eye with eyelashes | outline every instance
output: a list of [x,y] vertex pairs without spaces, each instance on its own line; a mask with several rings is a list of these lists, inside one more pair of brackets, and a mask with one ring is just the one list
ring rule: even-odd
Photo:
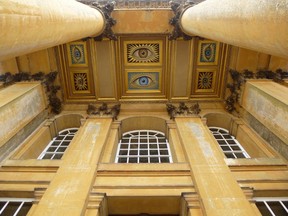
[[147,87],[153,84],[154,82],[151,77],[147,76],[143,75],[145,76],[141,75],[143,76],[139,76],[133,79],[132,83],[138,86],[139,87]]
[[151,56],[153,53],[147,48],[140,48],[138,49],[137,49],[131,54],[135,57],[142,58],[144,59]]
[[127,59],[129,63],[152,63],[159,62],[159,44],[154,43],[152,44],[128,44],[127,47]]

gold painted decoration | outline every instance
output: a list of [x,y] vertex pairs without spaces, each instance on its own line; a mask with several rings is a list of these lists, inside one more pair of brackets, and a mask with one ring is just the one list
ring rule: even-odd
[[210,89],[212,88],[213,80],[213,72],[199,72],[198,79],[198,89]]
[[90,82],[91,82],[88,69],[80,69],[76,70],[72,70],[70,71],[71,89],[73,94],[75,94],[80,93],[82,96],[82,94],[91,93],[91,86]]
[[67,48],[68,56],[69,66],[77,66],[75,67],[84,66],[88,66],[86,44],[86,42],[73,42],[67,44]]
[[87,74],[85,73],[74,73],[73,76],[74,82],[74,86],[75,90],[79,91],[83,91],[88,90],[88,85]]
[[218,64],[219,46],[218,42],[217,42],[205,40],[199,42],[198,53],[198,65],[216,65]]
[[143,41],[144,42],[134,41],[126,41],[125,43],[124,41],[125,55],[125,64],[128,65],[140,65],[138,64],[145,65],[161,65],[162,63],[161,54],[162,56],[162,41],[153,41],[149,42]]
[[197,72],[197,75],[196,80],[197,80],[195,84],[196,84],[195,88],[196,92],[209,93],[210,91],[210,93],[215,91],[216,73],[217,70],[215,69],[199,69],[195,72]]

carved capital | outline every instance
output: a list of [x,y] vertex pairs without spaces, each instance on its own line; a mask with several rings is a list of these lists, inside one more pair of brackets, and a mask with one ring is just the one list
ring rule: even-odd
[[[93,37],[95,41],[102,41],[105,37],[110,39],[111,40],[117,40],[117,36],[114,33],[112,29],[112,27],[118,22],[113,18],[112,18],[111,14],[114,9],[115,4],[117,3],[113,2],[115,1],[106,3],[104,6],[100,6],[100,4],[96,1],[89,1],[78,0],[78,1],[102,12],[103,16],[105,20],[105,26],[102,34],[98,36],[94,37]],[[83,39],[84,40],[86,40],[90,38],[91,37]]]
[[181,25],[180,23],[181,17],[183,13],[187,8],[191,7],[195,4],[193,1],[189,0],[183,5],[177,2],[171,1],[169,2],[171,6],[171,8],[174,13],[174,17],[169,20],[169,24],[173,25],[174,27],[173,31],[169,34],[168,39],[171,40],[176,40],[176,39],[181,37],[185,40],[191,40],[192,38],[193,37],[186,34],[182,31]]

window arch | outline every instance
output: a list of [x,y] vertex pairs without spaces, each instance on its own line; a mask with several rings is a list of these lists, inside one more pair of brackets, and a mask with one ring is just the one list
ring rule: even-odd
[[50,159],[52,160],[57,159],[61,159],[65,151],[73,138],[78,130],[78,128],[67,128],[69,129],[65,129],[59,132],[58,136],[54,137],[53,139],[47,146],[39,156],[38,159]]
[[164,133],[158,131],[150,130],[135,130],[124,133],[118,145],[117,152],[115,160],[115,163],[172,163],[172,158],[170,149],[169,144],[166,138]]
[[229,134],[228,130],[222,128],[216,127],[209,127],[210,130],[220,146],[223,152],[227,158],[250,158],[249,154],[245,151],[245,150],[240,144],[233,136]]

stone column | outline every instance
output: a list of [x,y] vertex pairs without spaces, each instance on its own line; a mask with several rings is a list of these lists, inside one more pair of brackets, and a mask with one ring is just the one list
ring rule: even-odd
[[[97,167],[102,150],[107,139],[107,136],[111,126],[112,120],[109,118],[104,118],[102,119],[87,119],[83,126],[78,131],[69,146],[61,160],[61,164],[54,178],[53,179],[37,205],[28,213],[29,216],[33,215],[38,216],[61,216],[65,215],[74,216],[84,215],[86,208],[89,208],[99,204],[97,200],[100,197],[92,198],[90,193],[97,174]],[[92,204],[96,198],[97,203]]]
[[175,119],[179,134],[191,168],[191,173],[193,181],[194,182],[196,191],[200,197],[200,204],[204,215],[222,216],[225,215],[254,215],[254,211],[229,169],[224,160],[224,156],[221,151],[218,145],[212,136],[208,128],[203,123],[200,118],[192,118],[180,117]]
[[47,1],[39,0],[0,0],[0,55],[0,61],[21,55],[37,51],[43,49],[90,36],[95,36],[101,34],[104,29],[104,18],[101,12],[88,6],[73,0],[51,0]]
[[269,0],[243,0],[239,1],[223,0],[208,0],[188,9],[182,14],[181,21],[182,30],[189,35],[196,35],[233,45],[254,50],[261,52],[278,56],[288,58],[288,21],[288,0],[282,0],[273,1]]

